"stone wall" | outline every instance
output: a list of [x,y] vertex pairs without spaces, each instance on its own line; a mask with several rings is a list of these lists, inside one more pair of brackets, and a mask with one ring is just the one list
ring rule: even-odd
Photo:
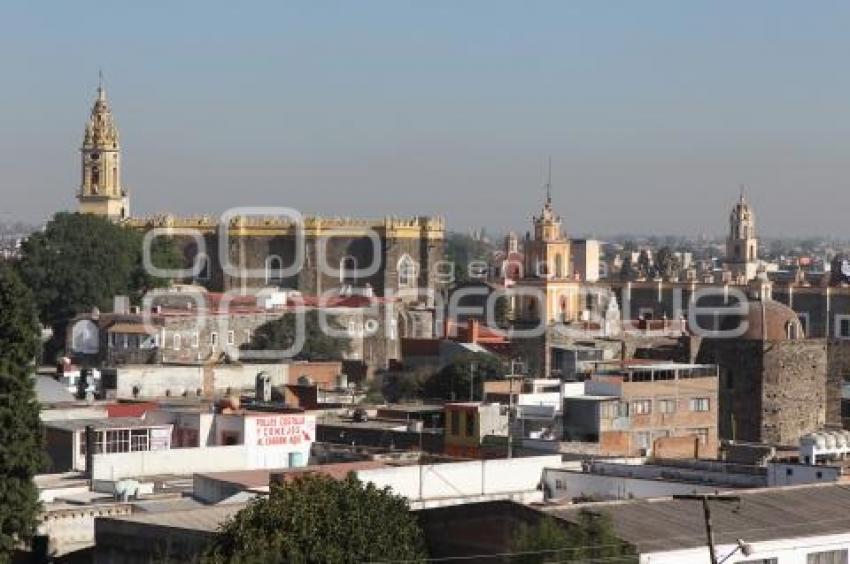
[[827,413],[834,415],[840,408],[840,398],[828,385],[827,341],[820,339],[812,339],[788,341],[771,341],[727,340],[705,339],[698,357],[699,362],[714,363],[720,365],[720,436],[724,439],[769,443],[796,446],[801,435],[823,428],[827,422]]
[[[436,233],[423,227],[418,233],[397,236],[382,229],[376,229],[369,234],[365,228],[332,230],[324,232],[321,236],[309,233],[304,234],[302,268],[282,278],[269,281],[265,276],[268,257],[280,257],[284,270],[296,264],[297,237],[291,233],[275,233],[273,229],[263,234],[234,234],[226,239],[228,247],[221,253],[219,231],[205,229],[201,236],[209,262],[199,276],[182,279],[186,282],[199,282],[211,290],[224,291],[263,287],[271,284],[298,290],[308,295],[317,295],[346,283],[362,286],[369,284],[379,296],[387,295],[387,291],[399,289],[399,261],[407,254],[416,264],[416,286],[433,289],[437,287],[435,265],[444,258],[444,246],[442,232]],[[178,233],[173,236],[183,260],[183,268],[190,268],[195,264],[201,250],[195,237]],[[355,278],[341,272],[342,260],[350,256],[357,268],[375,271]],[[244,278],[222,268],[222,254],[233,267],[255,271]]]

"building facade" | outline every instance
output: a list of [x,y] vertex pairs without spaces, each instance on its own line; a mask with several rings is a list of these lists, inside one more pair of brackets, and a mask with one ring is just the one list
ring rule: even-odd
[[101,84],[87,124],[81,149],[81,184],[77,195],[80,212],[103,216],[156,236],[168,237],[176,242],[183,259],[182,273],[171,273],[167,276],[181,282],[194,282],[212,290],[245,292],[269,286],[299,290],[305,294],[316,295],[342,287],[367,287],[378,295],[400,294],[405,302],[433,305],[434,298],[429,294],[439,288],[437,271],[443,258],[444,224],[443,218],[421,217],[404,218],[390,217],[374,220],[305,216],[280,208],[249,212],[245,210],[228,216],[174,217],[169,215],[130,218],[129,192],[122,183],[121,156],[118,130]]

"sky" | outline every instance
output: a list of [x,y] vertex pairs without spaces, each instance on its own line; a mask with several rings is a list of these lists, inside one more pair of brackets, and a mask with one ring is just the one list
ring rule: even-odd
[[544,200],[545,160],[551,155],[554,204],[569,234],[598,235],[625,233],[693,235],[723,233],[741,183],[755,207],[761,233],[769,236],[850,235],[850,4],[844,0],[809,2],[775,0],[505,1],[490,0],[242,2],[5,2],[0,7],[0,221],[43,221],[58,210],[74,208],[79,181],[79,148],[101,68],[122,140],[124,184],[130,189],[133,215],[219,213],[233,206],[288,206],[309,214],[379,217],[386,215],[443,215],[451,230],[525,231]]

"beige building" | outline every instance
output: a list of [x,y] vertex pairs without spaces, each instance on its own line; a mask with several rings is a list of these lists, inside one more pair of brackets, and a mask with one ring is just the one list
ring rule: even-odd
[[121,161],[119,133],[107,101],[105,89],[101,83],[86,127],[81,151],[81,165],[82,175],[78,196],[80,212],[106,216],[112,219],[126,219],[129,215],[129,202],[128,193],[121,182]]
[[718,367],[713,365],[671,363],[633,360],[622,364],[618,362],[597,370],[593,377],[585,383],[585,394],[564,398],[564,440],[597,443],[600,455],[621,456],[655,456],[661,458],[715,458],[718,446]]
[[758,240],[756,235],[755,216],[742,191],[739,199],[730,215],[730,230],[727,238],[726,261],[726,267],[731,273],[733,283],[746,283],[755,278],[759,268],[758,249]]

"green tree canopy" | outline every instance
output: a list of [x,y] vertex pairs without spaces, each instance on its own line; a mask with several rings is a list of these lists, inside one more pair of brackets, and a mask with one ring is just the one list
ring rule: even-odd
[[[483,399],[483,382],[490,380],[495,380],[505,377],[505,366],[499,358],[491,354],[470,352],[457,355],[452,362],[430,377],[424,383],[424,395],[429,398],[455,401],[466,400],[474,401]],[[472,387],[473,397],[470,399],[470,381],[472,381]]]
[[43,438],[38,406],[33,388],[32,364],[40,349],[40,328],[32,295],[9,266],[0,264],[0,562],[7,561],[16,544],[30,540],[36,527],[39,509],[38,496],[32,477],[43,469],[46,461],[42,442]]
[[[149,289],[167,284],[169,280],[154,277],[146,271],[143,264],[142,233],[99,216],[73,213],[57,213],[43,231],[33,234],[23,243],[18,268],[21,277],[33,292],[41,321],[55,330],[54,341],[57,346],[64,337],[64,329],[70,318],[96,307],[104,311],[111,311],[113,296],[126,294],[136,304]],[[151,254],[154,264],[161,268],[174,268],[180,260],[172,241],[162,237],[153,239]]]
[[296,341],[300,327],[298,315],[303,315],[304,342],[300,350],[294,354],[294,359],[315,361],[324,360],[341,360],[349,350],[349,340],[339,335],[343,330],[335,316],[330,315],[326,316],[326,325],[332,329],[333,334],[324,330],[320,321],[318,310],[312,309],[298,314],[291,312],[286,313],[279,318],[264,324],[257,328],[249,342],[241,347],[245,350],[289,350]]
[[583,509],[579,512],[577,522],[566,526],[560,524],[553,518],[546,516],[537,525],[532,527],[525,525],[518,529],[511,543],[512,551],[515,555],[511,561],[517,564],[535,564],[549,562],[586,562],[602,559],[611,564],[623,564],[635,562],[634,550],[616,536],[610,517],[604,514]]
[[680,259],[669,246],[664,246],[657,251],[654,269],[654,275],[662,278],[666,280],[670,280],[678,275],[681,268]]
[[351,473],[348,478],[338,481],[325,476],[306,476],[280,486],[273,486],[269,497],[254,501],[225,523],[204,558],[206,563],[273,562],[299,564],[322,563],[330,564],[387,561],[424,561],[425,553],[422,532],[405,499],[392,494],[389,489],[378,489],[372,484],[363,484]]

